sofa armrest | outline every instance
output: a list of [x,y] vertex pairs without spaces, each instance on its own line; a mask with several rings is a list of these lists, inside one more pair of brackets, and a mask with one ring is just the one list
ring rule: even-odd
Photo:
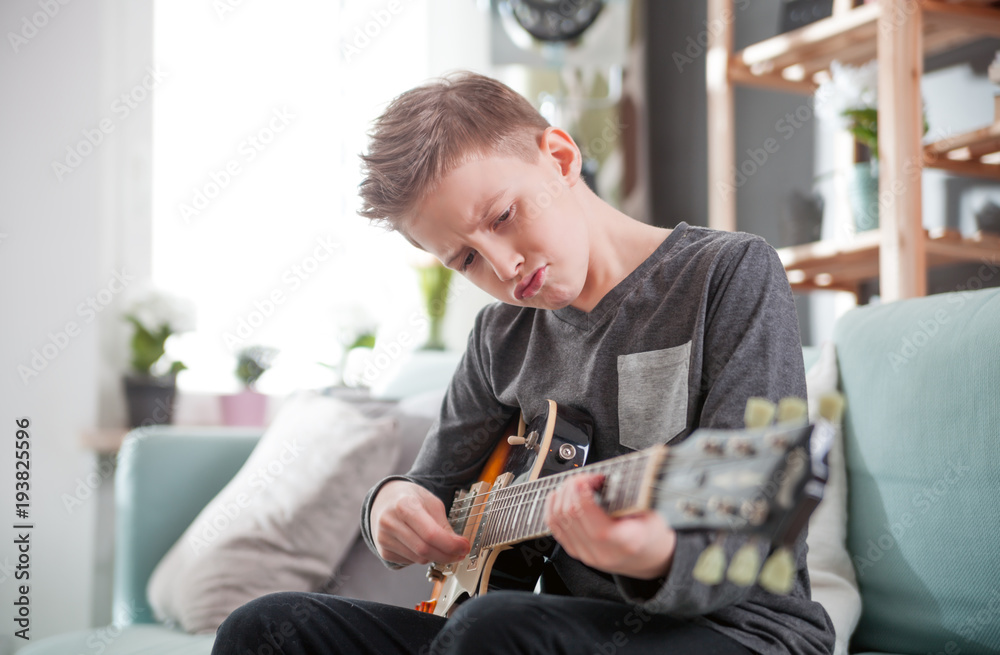
[[133,430],[126,436],[119,454],[115,479],[115,543],[113,597],[113,615],[115,624],[154,623],[155,619],[146,597],[147,582],[154,568],[203,508],[232,478],[247,459],[262,434],[263,428],[149,426]]

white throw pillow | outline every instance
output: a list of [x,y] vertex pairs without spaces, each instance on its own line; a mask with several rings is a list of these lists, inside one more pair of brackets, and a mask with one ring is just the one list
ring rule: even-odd
[[286,401],[239,472],[201,512],[153,570],[146,593],[157,620],[177,624],[189,633],[213,633],[233,610],[255,598],[274,591],[318,591],[328,581],[360,532],[360,508],[367,490],[394,469],[400,450],[396,418],[369,419],[343,400],[310,391],[301,392]]
[[[807,564],[810,578],[812,597],[824,607],[832,619],[836,633],[835,655],[846,655],[848,643],[861,615],[861,600],[851,559],[846,547],[847,513],[847,482],[843,446],[842,432],[839,428],[829,455],[829,477],[823,499],[810,518],[807,539]],[[838,370],[834,344],[828,340],[822,346],[819,359],[806,374],[809,415],[811,421],[818,417],[819,398],[827,392],[836,391],[838,387]]]

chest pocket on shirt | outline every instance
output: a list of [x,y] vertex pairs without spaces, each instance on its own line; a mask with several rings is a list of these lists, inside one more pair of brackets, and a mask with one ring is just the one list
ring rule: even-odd
[[620,444],[638,450],[667,442],[686,427],[687,415],[689,362],[691,345],[690,341],[682,345],[664,349],[617,356],[618,378],[618,411]]

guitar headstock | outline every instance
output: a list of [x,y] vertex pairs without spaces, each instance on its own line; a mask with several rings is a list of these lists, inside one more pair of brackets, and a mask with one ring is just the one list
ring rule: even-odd
[[[656,508],[674,530],[706,529],[719,531],[720,538],[702,554],[694,573],[697,579],[707,584],[722,582],[724,571],[731,582],[746,586],[758,579],[764,587],[778,594],[790,591],[795,574],[791,548],[821,499],[828,475],[827,458],[843,406],[843,398],[838,393],[821,401],[822,418],[808,424],[804,400],[786,397],[776,406],[765,399],[750,398],[745,412],[745,430],[698,429],[680,444],[671,447],[657,483]],[[727,534],[749,534],[752,539],[733,555],[727,571],[722,541]],[[766,542],[778,547],[761,569],[758,543]]]

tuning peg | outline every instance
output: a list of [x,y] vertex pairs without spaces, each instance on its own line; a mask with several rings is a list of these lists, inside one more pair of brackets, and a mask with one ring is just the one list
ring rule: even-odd
[[808,408],[806,401],[801,398],[793,396],[789,396],[781,399],[778,404],[776,422],[783,423],[793,421],[803,421],[807,420]]
[[772,593],[785,595],[790,592],[793,586],[795,570],[791,551],[786,547],[780,547],[766,560],[759,577],[759,582],[761,586]]
[[824,394],[820,398],[819,413],[825,419],[836,425],[840,424],[846,401],[843,395],[835,390]]
[[775,414],[775,405],[766,398],[760,397],[750,397],[747,401],[745,411],[744,421],[746,427],[751,429],[765,427],[771,424]]
[[735,584],[741,586],[750,586],[756,579],[760,564],[760,559],[756,544],[752,538],[735,553],[728,569],[727,574],[728,579]]
[[725,568],[725,554],[722,546],[718,543],[714,543],[706,548],[701,554],[698,559],[693,570],[692,574],[695,579],[707,585],[715,585],[722,581]]

